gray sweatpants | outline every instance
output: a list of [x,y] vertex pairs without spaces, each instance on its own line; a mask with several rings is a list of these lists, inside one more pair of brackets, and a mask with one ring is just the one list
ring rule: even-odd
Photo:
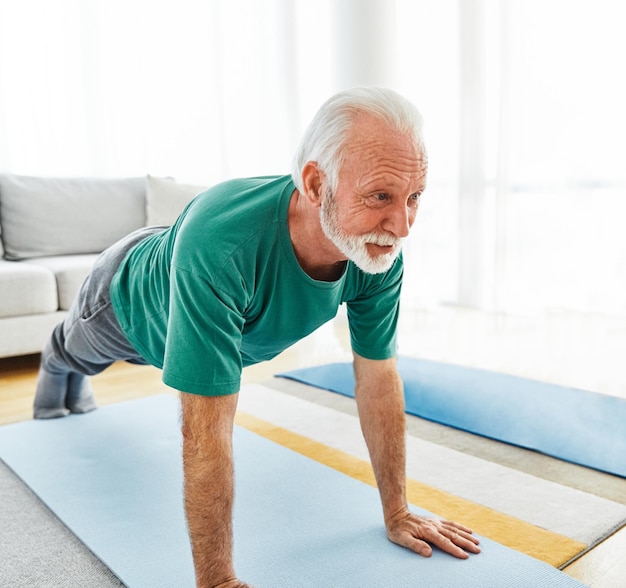
[[52,374],[78,373],[88,375],[99,373],[116,361],[123,360],[143,365],[147,364],[127,340],[120,327],[112,307],[109,291],[112,279],[120,264],[130,249],[143,239],[155,233],[164,231],[167,227],[148,227],[137,230],[105,250],[97,259],[91,271],[85,280],[64,321],[55,328],[49,341],[42,353],[41,368]]

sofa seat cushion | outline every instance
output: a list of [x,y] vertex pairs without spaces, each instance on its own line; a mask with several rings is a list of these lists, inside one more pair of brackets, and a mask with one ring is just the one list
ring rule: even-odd
[[98,253],[132,231],[145,225],[145,178],[111,179],[87,178],[45,178],[4,174],[0,174],[0,214],[1,232],[6,259],[16,260],[36,257],[75,254]]
[[20,262],[11,262],[0,259],[0,317],[6,317],[55,312],[58,308],[57,287],[55,277],[52,271],[44,267]]
[[56,256],[39,258],[35,258],[20,263],[24,265],[36,266],[44,268],[51,272],[55,277],[57,286],[59,310],[68,310],[83,282],[98,256],[97,254],[86,254],[82,255]]

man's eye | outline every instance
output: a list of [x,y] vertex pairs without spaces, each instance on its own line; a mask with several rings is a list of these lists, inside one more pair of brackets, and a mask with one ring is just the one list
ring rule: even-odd
[[386,206],[391,197],[386,193],[382,192],[380,193],[371,193],[365,197],[364,201],[368,207],[380,208]]

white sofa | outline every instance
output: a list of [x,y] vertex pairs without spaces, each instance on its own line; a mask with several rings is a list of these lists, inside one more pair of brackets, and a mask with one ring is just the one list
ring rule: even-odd
[[178,183],[172,179],[155,177],[112,179],[88,178],[46,178],[0,174],[0,358],[40,352],[54,327],[65,315],[84,278],[100,252],[120,238],[138,228],[148,225],[170,225],[190,200],[205,187]]

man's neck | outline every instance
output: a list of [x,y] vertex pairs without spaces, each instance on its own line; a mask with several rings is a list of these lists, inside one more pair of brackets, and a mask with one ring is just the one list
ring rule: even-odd
[[319,218],[319,209],[307,202],[296,189],[291,197],[288,215],[288,224],[290,237],[293,249],[300,266],[311,278],[321,281],[335,281],[343,275],[347,261],[336,248],[327,238],[323,232]]

